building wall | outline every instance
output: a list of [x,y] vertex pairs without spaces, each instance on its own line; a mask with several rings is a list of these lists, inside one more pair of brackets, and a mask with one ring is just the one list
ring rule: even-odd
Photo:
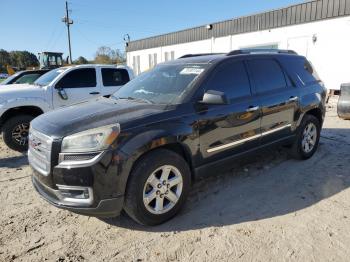
[[281,49],[289,49],[294,50],[300,54],[305,56],[313,63],[321,78],[325,82],[327,89],[339,89],[341,83],[350,82],[350,17],[348,16],[315,22],[285,27],[255,32],[222,37],[187,43],[128,52],[127,55],[127,64],[136,70],[133,57],[140,56],[140,73],[149,69],[149,54],[157,54],[157,63],[165,62],[165,52],[169,52],[173,51],[175,59],[185,54],[208,53],[226,53],[232,50],[244,48],[265,47],[277,47]]

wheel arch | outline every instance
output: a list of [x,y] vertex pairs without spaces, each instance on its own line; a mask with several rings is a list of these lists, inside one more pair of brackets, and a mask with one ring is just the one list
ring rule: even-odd
[[323,110],[319,107],[311,107],[313,108],[309,108],[302,113],[299,118],[297,122],[297,127],[299,127],[305,115],[311,115],[315,117],[319,120],[321,127],[322,127],[324,119],[324,110]]
[[318,119],[321,125],[322,125],[323,121],[323,114],[321,109],[319,108],[314,108],[310,110],[305,113],[305,115],[312,115]]
[[7,121],[9,119],[14,116],[16,116],[20,114],[26,115],[30,115],[35,117],[40,115],[44,113],[44,110],[41,108],[37,106],[17,106],[19,107],[14,107],[9,109],[2,114],[0,118],[0,121],[1,125]]
[[121,158],[125,158],[125,162],[123,164],[123,169],[121,177],[119,181],[121,183],[119,189],[119,194],[125,194],[128,186],[130,174],[131,174],[138,163],[145,157],[150,153],[161,149],[165,149],[173,152],[181,156],[185,160],[188,165],[190,169],[191,175],[191,181],[193,182],[195,178],[194,164],[191,150],[190,146],[184,141],[187,139],[180,139],[180,136],[176,134],[175,130],[172,131],[175,133],[171,134],[162,130],[157,131],[153,130],[151,131],[147,131],[141,134],[140,134],[124,143],[122,141],[117,153]]
[[193,181],[195,177],[194,172],[194,168],[190,150],[187,146],[179,141],[170,140],[158,139],[152,142],[146,147],[150,149],[148,150],[138,154],[134,159],[130,172],[132,172],[134,167],[136,166],[138,162],[142,160],[142,158],[146,157],[148,154],[157,150],[163,149],[171,151],[177,154],[183,158],[185,160],[189,167],[191,171],[191,180]]

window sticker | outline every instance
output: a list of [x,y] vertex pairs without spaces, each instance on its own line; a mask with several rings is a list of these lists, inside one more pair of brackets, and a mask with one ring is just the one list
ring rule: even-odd
[[189,67],[185,68],[182,70],[180,72],[181,75],[197,75],[201,74],[204,70],[203,68],[198,68]]

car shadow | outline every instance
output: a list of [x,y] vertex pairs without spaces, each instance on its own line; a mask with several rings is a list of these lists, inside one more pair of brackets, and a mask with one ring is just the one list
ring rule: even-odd
[[[184,208],[175,218],[164,224],[153,227],[142,226],[134,222],[124,214],[116,218],[103,219],[102,221],[114,226],[136,230],[154,232],[172,232],[192,230],[210,227],[217,227],[270,218],[298,212],[338,193],[350,187],[350,175],[348,164],[350,156],[350,129],[324,129],[318,150],[314,157],[305,161],[294,160],[289,157],[285,148],[270,149],[233,164],[230,171],[201,179],[195,183]],[[344,132],[348,132],[349,134],[344,136]]]
[[22,167],[26,165],[28,165],[28,160],[26,155],[19,155],[21,156],[16,156],[4,158],[0,159],[0,168],[18,168]]

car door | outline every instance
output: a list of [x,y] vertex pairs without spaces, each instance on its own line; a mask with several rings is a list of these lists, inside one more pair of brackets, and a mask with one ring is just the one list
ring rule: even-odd
[[101,92],[103,96],[108,97],[115,92],[122,86],[128,82],[130,81],[129,74],[127,70],[122,68],[101,68],[102,84]]
[[280,64],[276,59],[270,57],[266,58],[262,57],[263,58],[254,58],[247,61],[249,72],[254,83],[256,92],[259,99],[259,105],[262,111],[261,126],[262,137],[260,142],[263,144],[273,142],[291,135],[295,116],[298,106],[299,100],[297,88],[293,86]]
[[202,158],[202,164],[207,164],[223,158],[249,150],[259,145],[260,131],[260,117],[261,113],[258,104],[258,98],[252,94],[250,83],[244,62],[239,60],[234,60],[218,65],[208,80],[204,83],[203,92],[210,90],[220,91],[225,93],[229,103],[225,105],[208,105],[198,111],[198,127],[200,146],[200,150]]
[[77,68],[67,72],[56,84],[53,94],[53,104],[54,108],[66,106],[77,103],[85,101],[92,99],[101,95],[101,86],[97,84],[96,77],[96,72],[95,68]]

